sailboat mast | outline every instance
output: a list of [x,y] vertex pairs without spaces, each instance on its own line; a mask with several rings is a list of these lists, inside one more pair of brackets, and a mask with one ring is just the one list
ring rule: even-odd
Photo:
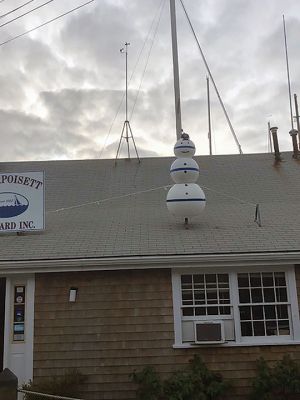
[[289,98],[290,112],[291,126],[292,130],[294,129],[293,116],[292,106],[291,91],[290,75],[289,66],[288,52],[287,43],[286,27],[285,22],[285,18],[283,14],[283,21],[284,39],[285,46],[286,64],[287,74],[288,86]]
[[181,137],[182,130],[181,115],[180,89],[179,80],[179,76],[178,55],[177,36],[176,19],[176,15],[175,0],[170,0],[170,4],[171,26],[172,44],[173,64],[174,87],[175,99],[175,105],[176,127],[176,132],[177,139],[178,141]]
[[208,130],[209,148],[209,154],[212,155],[212,145],[211,128],[211,114],[210,97],[210,89],[209,82],[209,78],[208,76],[206,77],[207,83],[207,94],[208,112]]

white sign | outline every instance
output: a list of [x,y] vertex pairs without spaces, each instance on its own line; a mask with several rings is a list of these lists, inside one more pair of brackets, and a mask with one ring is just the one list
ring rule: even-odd
[[45,229],[44,191],[44,172],[28,172],[24,173],[6,173],[0,174],[0,233],[7,232],[19,232],[41,230]]

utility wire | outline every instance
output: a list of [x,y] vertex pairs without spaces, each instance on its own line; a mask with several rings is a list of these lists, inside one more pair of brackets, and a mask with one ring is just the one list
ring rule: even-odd
[[48,1],[28,11],[8,21],[0,25],[0,28],[9,24],[23,17],[24,16],[29,14],[35,11],[36,10],[41,8],[45,6],[54,1],[55,0],[48,0]]
[[180,0],[182,6],[187,19],[192,32],[197,44],[207,71],[215,89],[217,96],[219,100],[225,116],[228,123],[230,129],[240,153],[241,154],[243,154],[241,146],[237,138],[236,134],[232,125],[229,117],[224,104],[222,100],[213,77],[203,52],[196,34],[192,24],[190,18],[184,5],[183,0]]
[[149,61],[150,56],[154,43],[155,38],[157,34],[158,28],[161,20],[162,14],[165,4],[165,0],[163,0],[161,4],[160,12],[156,26],[154,32],[153,36],[148,53],[145,65],[140,82],[139,86],[134,102],[131,113],[130,118],[131,120],[135,109],[135,108],[140,92],[143,81],[145,74]]
[[46,21],[46,22],[21,34],[7,40],[1,43],[0,42],[0,47],[4,45],[28,34],[44,26],[61,18],[83,7],[95,1],[96,0],[91,0],[78,6],[50,20]]
[[5,14],[0,15],[0,18],[3,18],[12,13],[24,7],[30,3],[34,1],[35,0],[30,0],[16,8],[10,11],[5,13]]

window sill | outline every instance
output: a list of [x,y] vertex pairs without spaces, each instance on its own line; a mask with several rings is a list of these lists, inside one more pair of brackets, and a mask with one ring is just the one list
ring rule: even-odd
[[273,346],[296,345],[300,345],[300,340],[292,340],[278,341],[279,340],[272,342],[247,342],[249,343],[243,342],[228,342],[217,344],[197,344],[193,343],[175,344],[173,346],[174,349],[183,349],[181,348],[187,349],[191,349],[202,347],[238,347],[269,346]]

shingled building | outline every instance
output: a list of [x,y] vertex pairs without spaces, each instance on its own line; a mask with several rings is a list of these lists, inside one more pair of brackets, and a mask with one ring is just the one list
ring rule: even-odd
[[[182,221],[174,219],[166,209],[165,200],[168,187],[171,183],[168,173],[172,158],[145,158],[139,162],[123,160],[92,160],[0,163],[0,172],[45,171],[46,193],[46,231],[20,234],[6,233],[0,236],[0,270],[1,324],[0,363],[17,374],[21,382],[60,374],[68,368],[76,367],[88,378],[82,398],[88,399],[130,399],[135,397],[135,387],[129,377],[130,372],[152,364],[164,376],[185,364],[195,354],[199,354],[211,369],[219,371],[233,382],[232,399],[243,399],[249,388],[249,378],[254,374],[255,360],[262,356],[269,360],[281,359],[286,352],[300,360],[300,328],[298,298],[300,291],[300,216],[300,166],[290,153],[284,153],[282,162],[275,163],[272,154],[202,156],[196,158],[201,170],[200,184],[206,194],[207,204],[205,213],[193,219],[187,230]],[[25,307],[25,328],[23,340],[14,340],[12,329],[16,296],[18,289]]]

